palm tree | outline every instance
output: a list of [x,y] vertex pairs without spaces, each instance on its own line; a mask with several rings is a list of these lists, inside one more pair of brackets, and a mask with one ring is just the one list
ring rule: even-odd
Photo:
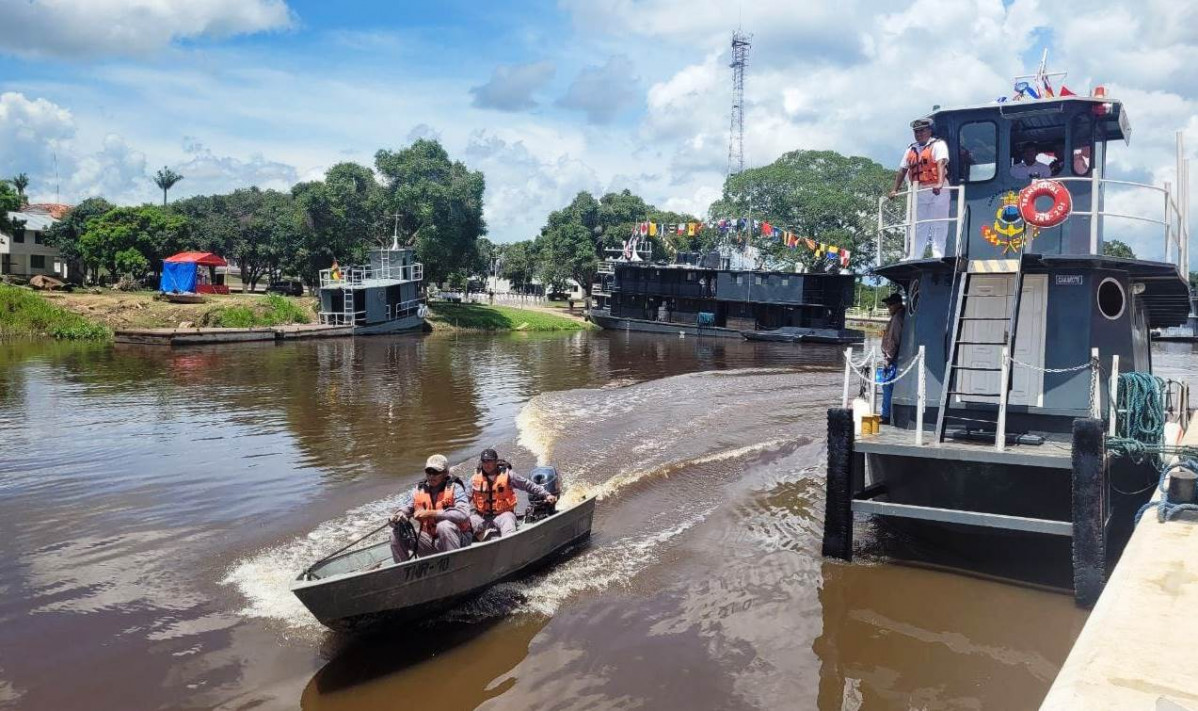
[[25,190],[29,183],[29,177],[24,173],[20,173],[11,180],[18,193],[18,195],[23,202],[26,199]]
[[183,179],[183,176],[175,172],[168,167],[164,166],[164,168],[158,171],[155,178],[155,182],[163,191],[163,205],[167,206],[167,195],[170,188]]

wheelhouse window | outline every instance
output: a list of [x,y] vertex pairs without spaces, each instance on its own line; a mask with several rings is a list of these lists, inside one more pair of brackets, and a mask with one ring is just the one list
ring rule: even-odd
[[1093,164],[1093,120],[1091,116],[1084,114],[1078,114],[1072,119],[1070,129],[1071,158],[1070,163],[1070,170],[1074,176],[1084,177],[1089,175]]
[[1019,183],[1036,179],[1047,179],[1058,175],[1064,170],[1066,141],[1065,118],[1058,112],[1022,116],[1012,123],[1011,136],[1010,175]]
[[958,134],[959,160],[962,182],[973,183],[988,181],[995,177],[997,170],[998,133],[996,124],[988,120],[963,124]]

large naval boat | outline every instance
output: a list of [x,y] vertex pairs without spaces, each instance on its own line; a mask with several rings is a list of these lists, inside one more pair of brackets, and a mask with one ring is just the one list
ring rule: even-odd
[[[1081,605],[1094,603],[1139,508],[1157,483],[1159,464],[1113,453],[1108,444],[1134,414],[1125,403],[1129,382],[1158,382],[1153,403],[1184,428],[1188,410],[1187,386],[1153,379],[1149,330],[1185,325],[1189,311],[1188,165],[1177,133],[1177,181],[1157,187],[1108,177],[1108,147],[1131,139],[1131,125],[1125,105],[1098,88],[1089,96],[1056,96],[1042,89],[987,105],[935,110],[934,135],[948,144],[951,205],[947,219],[920,213],[915,191],[879,201],[878,274],[906,294],[907,312],[893,394],[892,422],[875,434],[860,434],[849,405],[858,388],[867,402],[876,399],[875,353],[846,354],[843,407],[830,410],[825,555],[852,559],[855,516],[931,548],[951,551],[934,562],[969,569],[996,539],[1006,544],[1008,569],[1056,566]],[[886,262],[887,253],[906,254],[923,224],[948,225],[947,256]],[[1115,240],[1160,247],[1152,258],[1109,256],[1106,245]],[[1037,176],[1017,167],[1020,155],[1036,153]]]

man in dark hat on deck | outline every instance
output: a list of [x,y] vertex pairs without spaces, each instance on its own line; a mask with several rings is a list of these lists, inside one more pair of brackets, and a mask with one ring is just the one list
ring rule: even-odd
[[[901,336],[905,319],[905,311],[902,294],[894,291],[882,301],[887,307],[890,315],[890,319],[882,338],[881,347],[884,359],[883,377],[884,381],[892,381],[897,374],[898,356],[901,344]],[[892,395],[894,386],[891,382],[883,385],[883,394],[881,420],[882,424],[890,424]]]

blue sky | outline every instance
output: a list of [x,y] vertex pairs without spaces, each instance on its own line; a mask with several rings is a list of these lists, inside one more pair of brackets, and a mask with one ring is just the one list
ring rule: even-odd
[[1161,182],[1173,179],[1173,130],[1186,129],[1190,146],[1198,149],[1198,81],[1188,68],[1198,61],[1198,12],[1190,4],[1147,0],[1131,11],[1118,2],[879,0],[715,2],[692,0],[547,0],[536,2],[322,2],[303,0],[0,0],[0,175],[28,172],[34,199],[53,200],[57,157],[59,197],[68,203],[96,193],[125,203],[155,199],[151,174],[165,164],[186,175],[173,194],[183,196],[255,185],[284,189],[346,159],[370,165],[376,149],[401,147],[420,136],[437,136],[453,157],[487,174],[486,212],[492,240],[531,238],[548,214],[581,190],[631,189],[659,206],[702,214],[720,192],[727,161],[729,100],[728,39],[738,22],[754,36],[746,89],[746,160],[760,166],[795,148],[827,148],[894,164],[907,139],[907,122],[935,105],[983,103],[1008,90],[1010,76],[1033,69],[1042,46],[1078,91],[1102,82],[1125,101],[1136,126],[1136,144],[1112,157],[1113,168]]

